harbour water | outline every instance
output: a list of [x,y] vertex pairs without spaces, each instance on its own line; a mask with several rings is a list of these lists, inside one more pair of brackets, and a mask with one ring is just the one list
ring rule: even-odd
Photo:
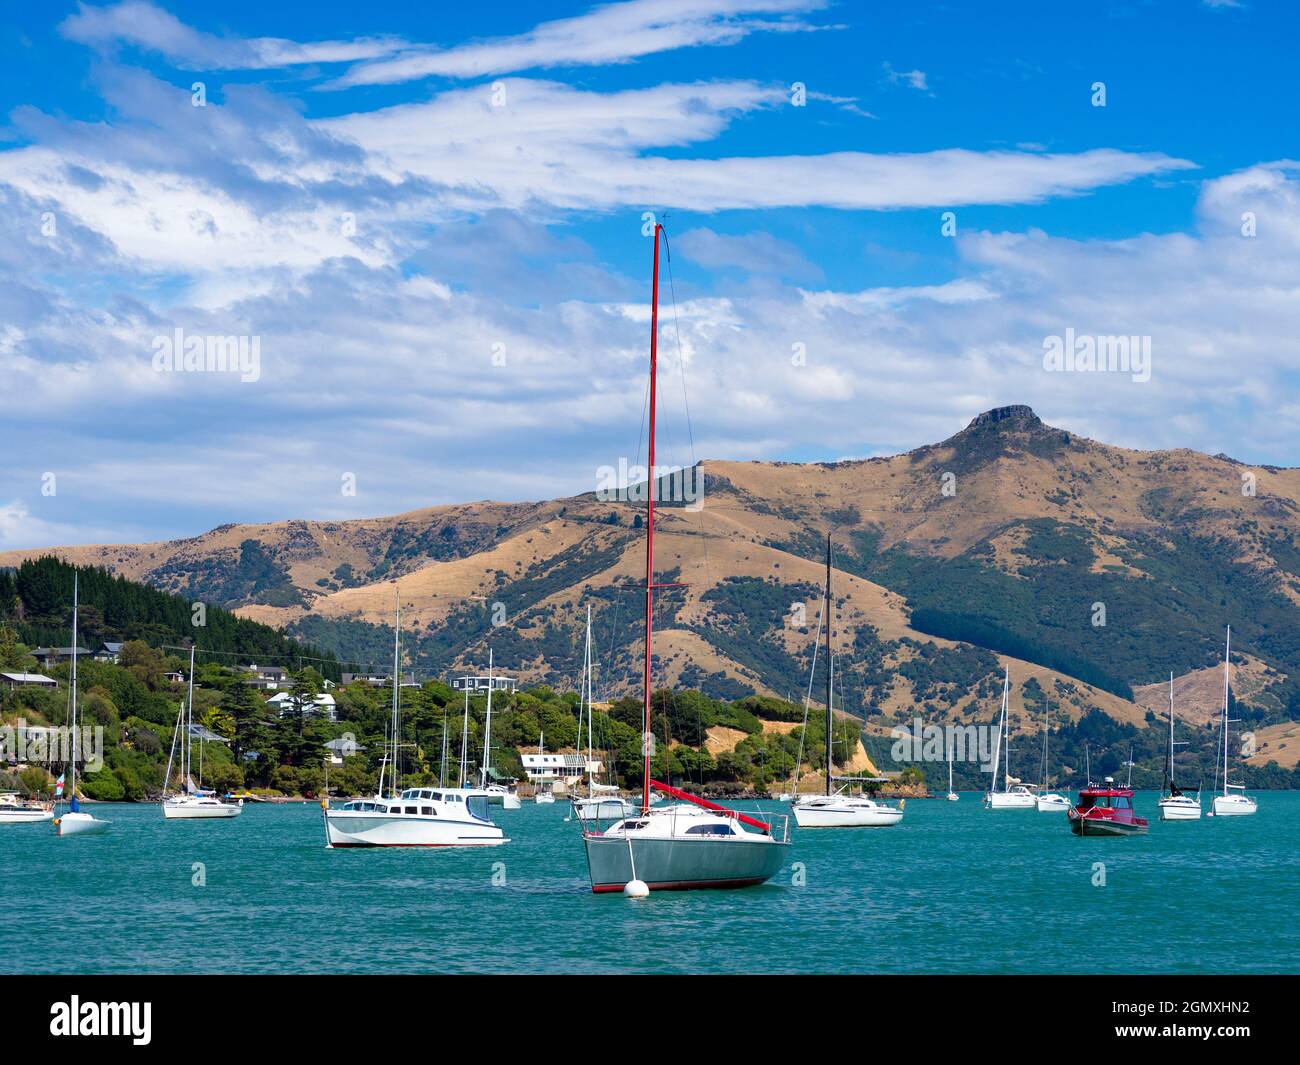
[[1293,972],[1300,968],[1300,793],[1261,792],[1258,816],[1160,824],[1153,793],[1138,793],[1138,811],[1152,820],[1149,835],[1125,839],[1079,839],[1070,834],[1064,814],[982,810],[979,795],[965,792],[959,802],[911,801],[898,828],[793,832],[790,860],[769,885],[737,891],[657,893],[643,902],[590,894],[580,834],[564,803],[493,812],[513,842],[485,849],[327,851],[317,804],[253,805],[234,821],[164,821],[156,806],[97,805],[113,828],[100,837],[59,840],[49,824],[0,828],[0,883],[7,915],[0,925],[0,968],[9,973],[341,973],[868,972],[874,973]]

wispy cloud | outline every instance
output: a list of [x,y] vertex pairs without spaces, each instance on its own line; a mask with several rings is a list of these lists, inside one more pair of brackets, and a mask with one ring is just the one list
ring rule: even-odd
[[104,8],[79,2],[77,12],[65,18],[59,29],[68,39],[103,49],[125,44],[155,52],[182,69],[215,70],[266,69],[308,64],[351,63],[391,55],[403,47],[405,42],[395,38],[364,38],[347,41],[326,41],[307,43],[268,37],[253,38],[221,37],[194,30],[169,13],[146,0],[127,0]]
[[687,47],[733,45],[751,34],[761,32],[806,32],[819,28],[793,16],[823,8],[826,0],[628,0],[599,6],[580,16],[546,22],[523,34],[443,48],[417,48],[395,57],[359,64],[334,82],[335,87],[403,82],[433,76],[464,79],[565,66],[599,65],[626,62],[643,56]]

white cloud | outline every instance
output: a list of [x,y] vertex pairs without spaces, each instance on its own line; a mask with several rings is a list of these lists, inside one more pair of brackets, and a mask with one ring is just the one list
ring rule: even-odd
[[192,29],[164,10],[145,0],[127,0],[104,8],[79,2],[77,12],[65,18],[59,30],[72,41],[103,48],[121,42],[159,53],[180,68],[196,70],[225,70],[277,68],[306,64],[350,63],[390,55],[405,45],[396,38],[363,38],[354,40],[305,43],[275,38],[253,38],[219,37]]
[[769,18],[822,9],[826,0],[629,0],[597,6],[584,15],[542,23],[524,34],[439,49],[413,49],[396,57],[358,64],[335,82],[334,87],[402,82],[433,76],[466,79],[560,66],[602,65],[625,62],[654,53],[694,46],[735,44],[751,33],[808,31],[817,28],[795,18]]

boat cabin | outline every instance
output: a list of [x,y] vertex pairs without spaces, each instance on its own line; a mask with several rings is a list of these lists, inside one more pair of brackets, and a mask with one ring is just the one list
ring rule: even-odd
[[371,812],[393,815],[431,817],[464,814],[485,821],[489,820],[486,799],[483,795],[466,790],[418,788],[404,790],[399,797],[359,799],[351,800],[343,805],[342,810]]

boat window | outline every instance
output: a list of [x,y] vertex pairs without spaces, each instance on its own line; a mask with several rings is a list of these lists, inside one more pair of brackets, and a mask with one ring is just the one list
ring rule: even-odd
[[412,815],[420,813],[418,807],[409,806],[405,808],[405,812]]
[[435,815],[435,811],[433,807],[429,806],[425,806],[421,808],[422,815],[431,816]]
[[466,798],[467,809],[470,815],[481,820],[488,820],[487,807],[487,801],[485,797],[480,795],[473,795]]
[[686,830],[685,834],[694,835],[712,835],[716,836],[732,834],[732,827],[728,824],[709,824],[692,826]]
[[1131,809],[1130,799],[1126,796],[1121,796],[1115,798],[1115,809]]
[[427,790],[421,790],[419,796],[422,799],[430,799],[435,797],[431,791],[426,789]]

